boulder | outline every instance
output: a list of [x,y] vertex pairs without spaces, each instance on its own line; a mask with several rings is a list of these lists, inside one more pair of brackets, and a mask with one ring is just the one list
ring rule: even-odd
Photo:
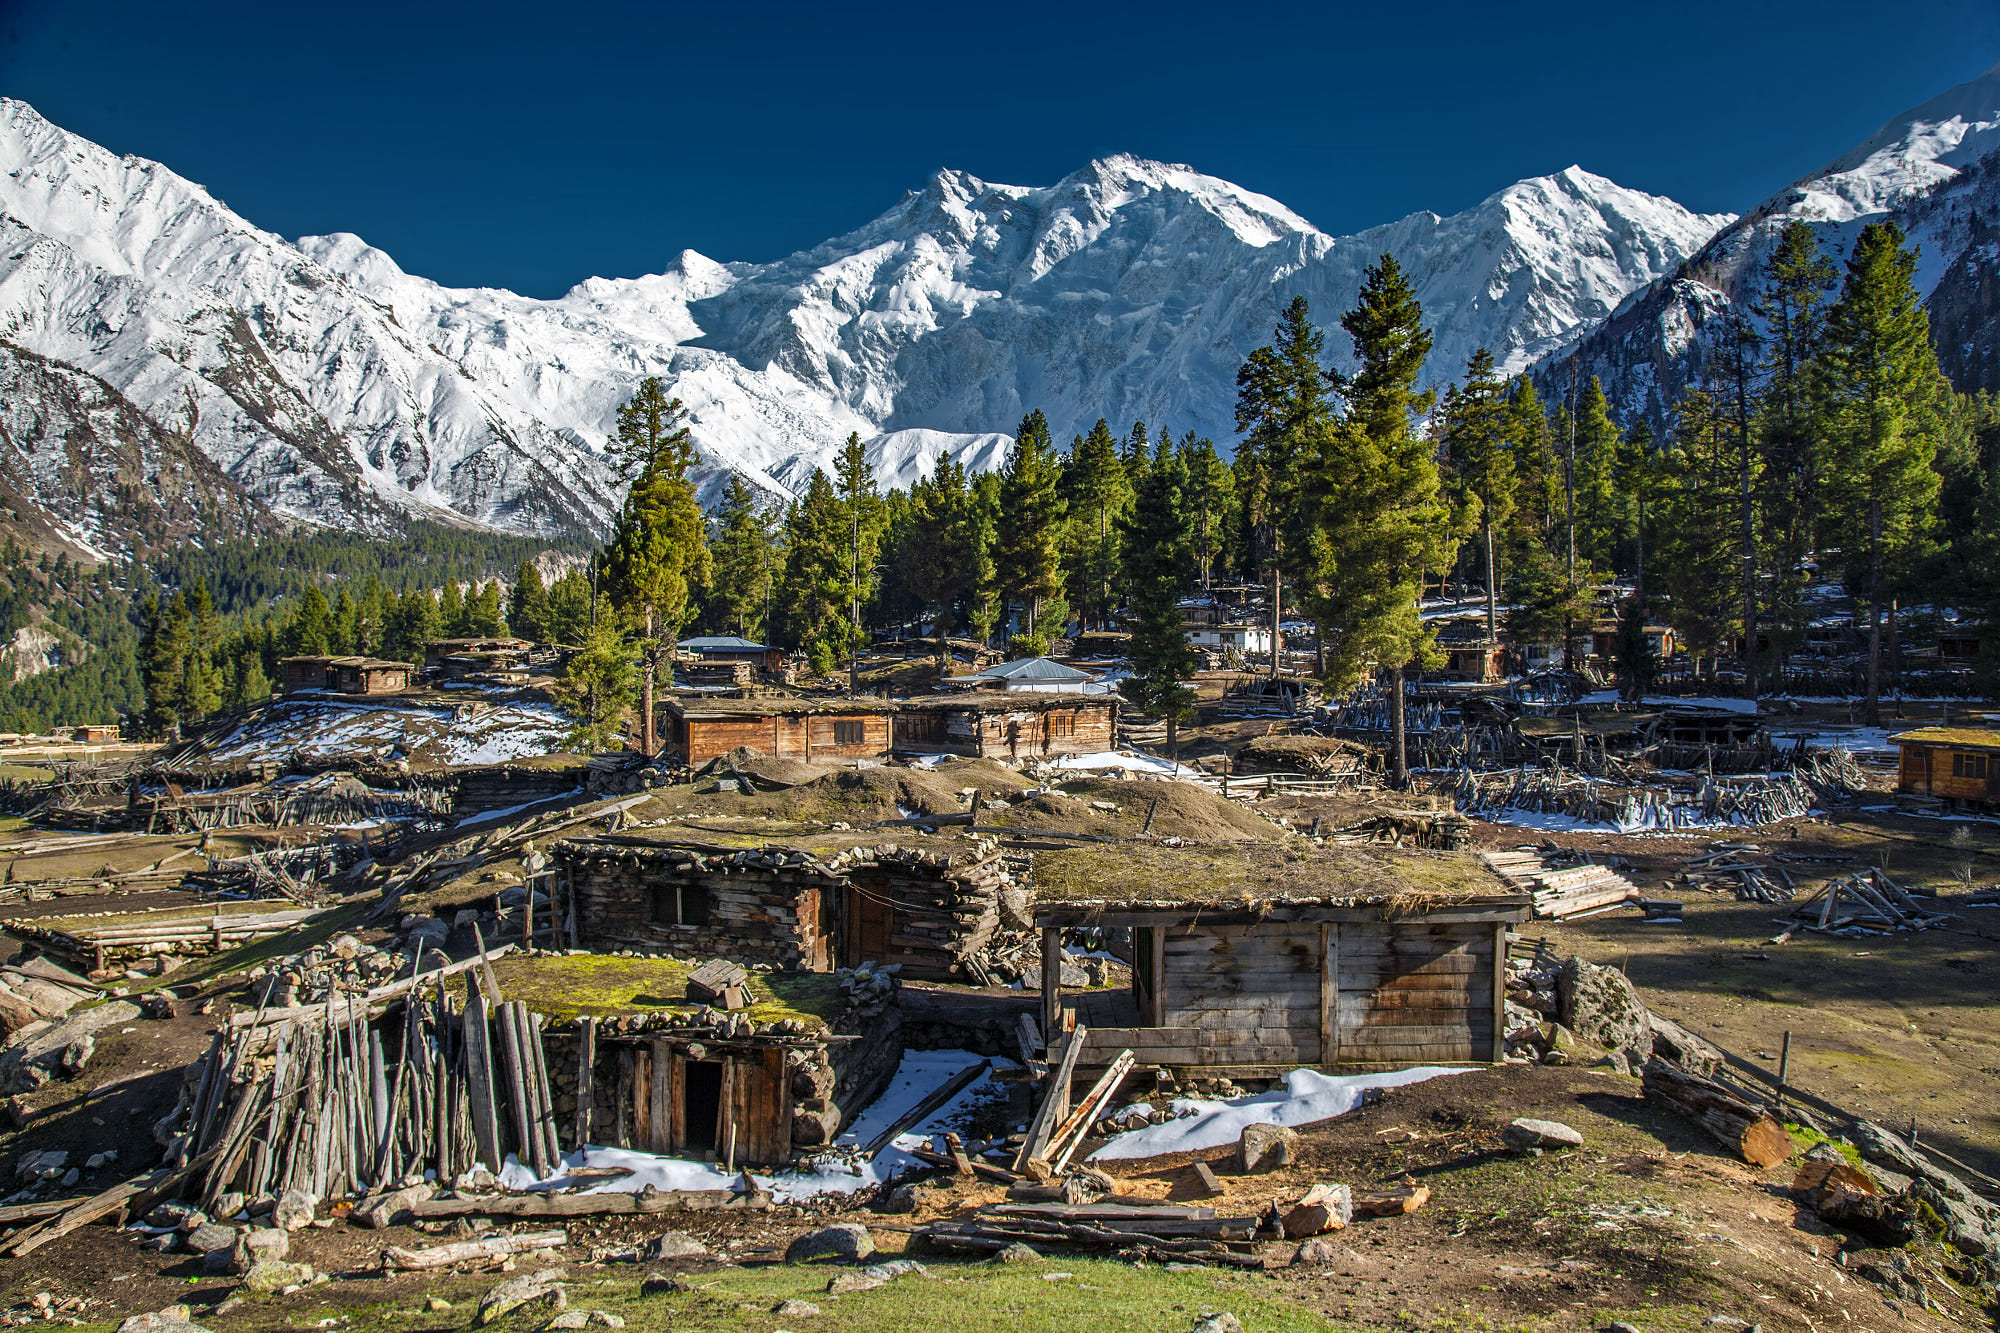
[[355,1223],[371,1229],[383,1229],[409,1221],[414,1217],[414,1204],[431,1199],[433,1191],[429,1184],[419,1183],[367,1200],[362,1206],[355,1208],[350,1216]]
[[866,1259],[874,1253],[874,1244],[867,1228],[853,1224],[836,1224],[797,1238],[787,1249],[785,1259],[786,1263],[808,1263],[830,1260],[841,1262],[854,1262]]
[[669,1231],[650,1239],[641,1246],[639,1252],[642,1262],[705,1257],[709,1252],[704,1245],[684,1233],[677,1231]]
[[621,1316],[599,1310],[566,1310],[545,1326],[549,1329],[582,1329],[594,1326],[621,1329],[627,1325]]
[[1193,1326],[1190,1333],[1243,1333],[1243,1326],[1237,1317],[1227,1312],[1205,1313]]
[[1580,1147],[1584,1140],[1579,1131],[1559,1122],[1528,1118],[1516,1118],[1503,1129],[1502,1136],[1507,1145],[1514,1149]]
[[205,1266],[209,1272],[221,1273],[231,1271],[228,1267],[229,1256],[238,1234],[235,1228],[217,1222],[205,1221],[184,1236],[183,1247],[187,1252],[205,1256]]
[[289,1287],[304,1285],[311,1282],[315,1276],[315,1271],[310,1264],[268,1260],[253,1265],[243,1277],[241,1289],[257,1295],[269,1295],[276,1294]]
[[1004,1264],[1037,1264],[1045,1262],[1044,1257],[1036,1250],[1024,1243],[1014,1241],[993,1255],[993,1262]]
[[560,1269],[546,1269],[500,1282],[483,1296],[471,1322],[473,1328],[483,1327],[525,1307],[536,1306],[534,1314],[558,1314],[566,1309],[567,1301],[560,1280],[563,1275]]
[[1614,1051],[1637,1051],[1642,1059],[1653,1047],[1653,1032],[1647,1012],[1634,987],[1621,971],[1588,963],[1579,956],[1567,958],[1557,976],[1561,1023],[1582,1039]]
[[138,1314],[128,1317],[119,1325],[117,1333],[209,1333],[206,1329],[192,1322],[190,1307],[184,1304],[175,1304],[157,1311]]
[[1298,1132],[1290,1127],[1264,1123],[1246,1125],[1239,1136],[1239,1159],[1242,1170],[1247,1173],[1269,1170],[1291,1164],[1299,1137]]
[[773,1307],[772,1313],[780,1317],[805,1318],[818,1317],[821,1313],[820,1307],[812,1303],[796,1299],[787,1299]]
[[286,1260],[289,1250],[289,1233],[277,1228],[253,1228],[239,1234],[232,1247],[230,1265],[225,1271],[238,1274],[247,1274],[258,1262]]
[[314,1195],[298,1190],[286,1190],[278,1199],[272,1211],[273,1225],[288,1232],[298,1230],[310,1224],[314,1217],[318,1202]]
[[1711,1077],[1726,1061],[1720,1050],[1696,1034],[1678,1024],[1648,1011],[1647,1020],[1651,1035],[1650,1053],[1678,1064],[1689,1072],[1702,1077]]
[[1341,1251],[1336,1241],[1324,1238],[1309,1239],[1299,1247],[1291,1261],[1293,1265],[1300,1266],[1335,1262],[1341,1256]]

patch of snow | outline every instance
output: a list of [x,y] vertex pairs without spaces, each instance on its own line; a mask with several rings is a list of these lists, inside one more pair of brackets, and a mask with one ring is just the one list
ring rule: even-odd
[[571,799],[584,793],[584,788],[579,786],[559,795],[470,815],[457,821],[455,827],[460,829],[497,819],[507,818],[544,804]]
[[1288,1073],[1284,1089],[1227,1101],[1175,1099],[1170,1113],[1183,1117],[1115,1136],[1091,1155],[1091,1160],[1129,1160],[1211,1149],[1235,1143],[1246,1126],[1259,1123],[1299,1126],[1342,1115],[1358,1107],[1366,1089],[1403,1086],[1442,1076],[1471,1072],[1461,1068],[1423,1066],[1397,1071],[1356,1075],[1326,1075],[1302,1068]]
[[1200,770],[1165,759],[1130,751],[1106,752],[1060,756],[1050,761],[1050,765],[1058,770],[1084,772],[1099,772],[1119,770],[1152,776],[1173,777],[1205,777]]

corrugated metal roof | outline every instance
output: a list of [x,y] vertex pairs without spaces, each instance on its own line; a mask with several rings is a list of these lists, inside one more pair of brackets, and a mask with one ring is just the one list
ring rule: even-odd
[[991,680],[1021,680],[1078,681],[1095,680],[1095,676],[1045,657],[1037,657],[1001,663],[974,674],[974,679]]
[[677,647],[695,651],[765,651],[765,645],[736,636],[709,636],[685,639],[677,642]]

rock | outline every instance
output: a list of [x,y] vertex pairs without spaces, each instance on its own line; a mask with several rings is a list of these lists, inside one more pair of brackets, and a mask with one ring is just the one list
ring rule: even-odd
[[1511,1147],[1520,1150],[1536,1148],[1580,1147],[1584,1140],[1579,1131],[1559,1122],[1528,1118],[1516,1118],[1502,1130],[1503,1140]]
[[1696,1034],[1676,1023],[1649,1012],[1646,1019],[1652,1035],[1650,1053],[1674,1062],[1689,1072],[1705,1078],[1712,1076],[1724,1063],[1724,1056],[1720,1050]]
[[1236,1316],[1227,1312],[1217,1312],[1203,1315],[1193,1326],[1190,1333],[1243,1333],[1243,1326]]
[[1834,1145],[1824,1140],[1813,1144],[1803,1155],[1804,1160],[1808,1162],[1838,1164],[1845,1163],[1847,1159]]
[[1716,1330],[1720,1333],[1742,1333],[1760,1326],[1733,1316],[1719,1315],[1710,1318],[1704,1322],[1704,1327]]
[[1651,1051],[1654,1033],[1646,1010],[1630,981],[1618,970],[1591,964],[1576,956],[1566,959],[1557,977],[1560,1022],[1582,1039],[1614,1051]]
[[1008,1245],[993,1256],[993,1262],[1004,1264],[1037,1264],[1045,1262],[1044,1257],[1037,1251],[1024,1243],[1016,1242]]
[[787,1299],[773,1307],[772,1313],[778,1316],[804,1318],[818,1317],[821,1313],[820,1307],[812,1303],[796,1299]]
[[229,1266],[225,1271],[238,1274],[247,1274],[259,1261],[285,1261],[289,1251],[289,1234],[279,1228],[253,1228],[238,1235],[231,1249]]
[[786,1263],[811,1263],[829,1259],[841,1262],[853,1262],[866,1259],[874,1253],[874,1243],[866,1228],[855,1224],[836,1224],[797,1238],[787,1249],[785,1259]]
[[158,1204],[147,1213],[144,1219],[147,1224],[158,1227],[182,1228],[184,1223],[190,1229],[202,1219],[198,1209],[189,1204],[175,1201]]
[[1293,1265],[1308,1265],[1334,1262],[1340,1256],[1340,1249],[1336,1242],[1323,1238],[1309,1239],[1297,1249],[1292,1261]]
[[[240,1192],[230,1192],[219,1195],[215,1208],[215,1215],[219,1218],[233,1218],[245,1211],[247,1204],[247,1196]],[[94,1170],[102,1163],[99,1158],[115,1158],[116,1153],[97,1154],[86,1162],[86,1168]]]
[[208,1268],[210,1272],[230,1272],[226,1266],[228,1255],[237,1238],[237,1232],[235,1228],[216,1222],[204,1221],[184,1236],[183,1248],[190,1253],[214,1256],[219,1252],[221,1257],[213,1260]]
[[566,1309],[567,1303],[563,1288],[558,1284],[563,1272],[558,1269],[543,1269],[528,1275],[512,1278],[497,1284],[484,1295],[471,1322],[472,1327],[482,1327],[524,1307],[536,1304],[541,1308],[533,1313],[557,1314]]
[[1002,923],[1010,930],[1025,931],[1034,929],[1032,897],[1027,890],[1019,888],[1007,888],[1000,891],[998,907]]
[[1848,1252],[1844,1256],[1848,1267],[1870,1282],[1875,1283],[1894,1295],[1923,1307],[1928,1301],[1921,1273],[1912,1257],[1904,1251],[1879,1249]]
[[829,1281],[827,1290],[830,1295],[839,1296],[874,1289],[887,1285],[887,1279],[870,1276],[865,1271],[861,1273],[840,1273]]
[[862,1275],[887,1281],[907,1276],[931,1277],[929,1270],[919,1261],[899,1259],[871,1265],[862,1271]]
[[1614,1321],[1605,1326],[1603,1333],[1641,1333],[1640,1329],[1630,1323],[1621,1321]]
[[627,1325],[621,1316],[597,1310],[569,1310],[560,1314],[545,1327],[549,1329],[579,1329],[597,1326],[620,1329]]
[[1274,1169],[1291,1163],[1299,1136],[1296,1130],[1285,1126],[1259,1123],[1245,1126],[1239,1138],[1239,1160],[1244,1173]]
[[157,1311],[131,1315],[119,1325],[117,1333],[209,1333],[203,1327],[192,1322],[190,1306],[178,1303]]
[[1910,1242],[1917,1234],[1915,1201],[1907,1196],[1887,1197],[1868,1174],[1844,1163],[1808,1163],[1795,1174],[1791,1189],[1828,1224],[1879,1245],[1897,1246]]
[[431,1313],[440,1313],[449,1311],[454,1308],[452,1302],[436,1295],[431,1295],[426,1298],[426,1310]]
[[14,1177],[32,1184],[60,1178],[67,1168],[68,1152],[59,1150],[43,1150],[24,1153],[16,1163]]
[[297,1190],[286,1190],[278,1199],[272,1213],[274,1226],[289,1232],[298,1230],[310,1224],[317,1208],[317,1199],[311,1194]]
[[353,1222],[370,1229],[383,1229],[409,1221],[414,1215],[413,1208],[416,1203],[430,1199],[433,1192],[428,1184],[419,1183],[368,1200],[364,1205],[353,1210],[350,1217]]
[[642,1262],[676,1259],[705,1257],[709,1252],[704,1245],[684,1233],[677,1231],[669,1231],[650,1239],[640,1247],[639,1254]]
[[[1065,963],[1059,967],[1060,985],[1066,988],[1084,988],[1090,985],[1089,975],[1083,968]],[[1039,991],[1042,986],[1043,969],[1039,963],[1032,963],[1023,968],[1021,979],[1022,988],[1029,991]]]
[[315,1271],[310,1264],[279,1261],[263,1261],[253,1265],[243,1277],[241,1288],[253,1294],[272,1295],[287,1287],[309,1283],[314,1279]]
[[2000,1236],[1996,1236],[1994,1227],[1977,1209],[1950,1197],[1939,1187],[1928,1179],[1914,1182],[1908,1191],[1911,1198],[1928,1206],[1942,1218],[1945,1224],[1945,1240],[1963,1254],[1976,1258],[2000,1248]]

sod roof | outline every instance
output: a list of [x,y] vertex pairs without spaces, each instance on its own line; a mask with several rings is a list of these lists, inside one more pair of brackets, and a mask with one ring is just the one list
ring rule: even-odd
[[[561,1024],[585,1015],[600,1017],[637,1013],[690,1012],[702,1006],[685,998],[687,980],[700,964],[668,958],[633,958],[605,955],[512,955],[496,960],[492,966],[504,1000],[523,1000],[531,1009]],[[846,1003],[832,974],[751,972],[748,981],[752,1003],[746,1015],[759,1024],[797,1018],[822,1031],[838,1018]]]
[[1107,907],[1214,905],[1239,908],[1252,903],[1281,902],[1322,905],[1380,905],[1398,913],[1413,913],[1470,903],[1502,905],[1528,901],[1475,856],[1467,853],[1414,851],[1367,845],[1316,847],[1294,839],[1283,843],[1232,842],[1170,846],[1160,843],[1131,842],[1036,853],[1031,871],[1038,904],[1101,904]]
[[2000,749],[2000,730],[1962,727],[1926,727],[1898,734],[1889,738],[1894,742],[1967,747],[1972,748]]

